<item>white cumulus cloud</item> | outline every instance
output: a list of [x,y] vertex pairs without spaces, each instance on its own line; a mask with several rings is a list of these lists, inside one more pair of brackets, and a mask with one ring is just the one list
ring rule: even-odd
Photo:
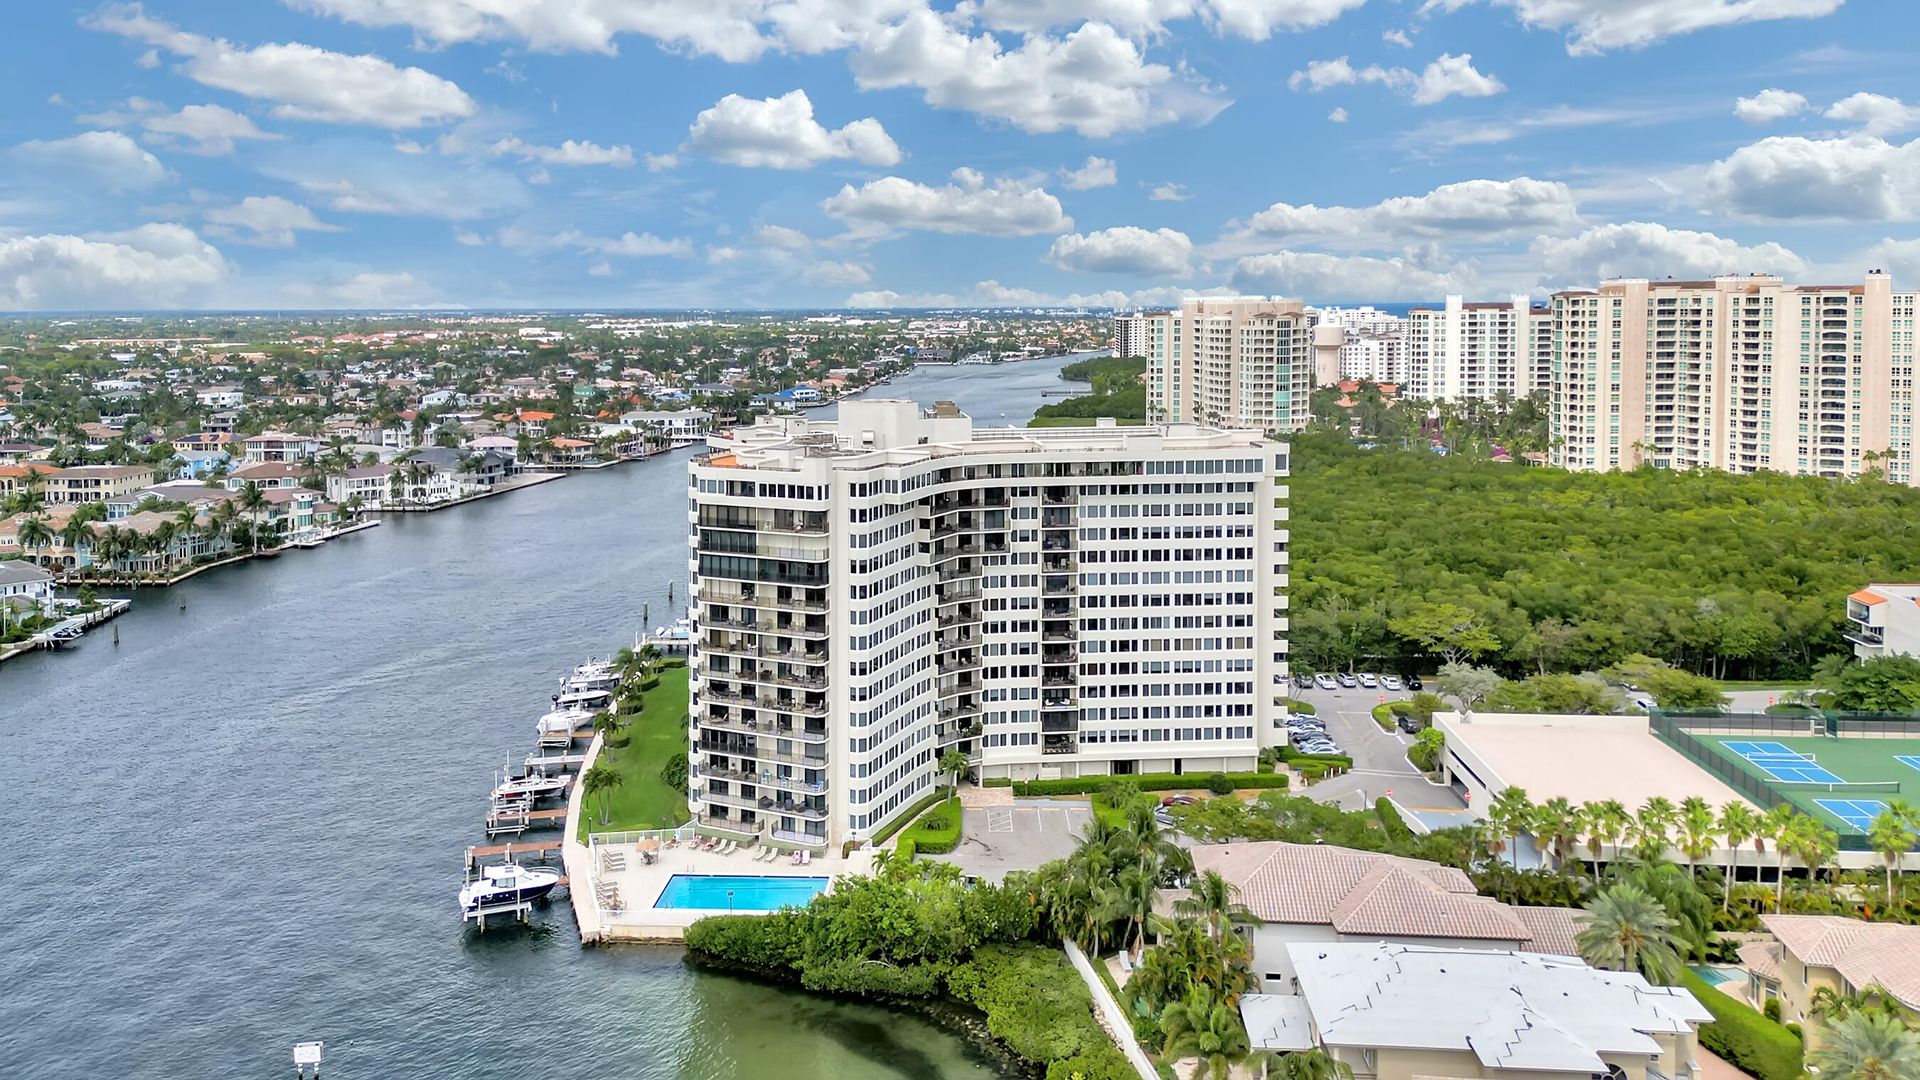
[[129,136],[117,131],[89,131],[62,139],[26,141],[13,148],[10,155],[19,163],[34,168],[48,170],[90,182],[116,191],[150,187],[167,179],[168,171],[154,155],[137,145]]
[[[1839,9],[1845,0],[1490,0],[1515,11],[1525,25],[1565,32],[1568,54],[1587,55],[1618,48],[1642,46],[1677,35],[1745,22],[1826,16]],[[1479,0],[1428,0],[1425,9],[1456,10]]]
[[741,166],[804,170],[831,159],[850,159],[866,165],[889,166],[899,163],[902,152],[877,119],[869,117],[851,122],[835,130],[827,128],[815,119],[812,102],[804,90],[797,89],[778,97],[757,100],[731,93],[698,115],[689,129],[688,148],[720,162]]
[[1507,87],[1496,77],[1479,71],[1472,65],[1471,54],[1443,54],[1418,74],[1404,67],[1383,67],[1376,64],[1357,69],[1346,55],[1325,60],[1310,60],[1305,68],[1292,72],[1287,80],[1290,90],[1316,92],[1336,87],[1352,85],[1381,85],[1408,95],[1415,105],[1431,105],[1455,96],[1484,97],[1503,93]]
[[626,32],[651,37],[664,44],[733,62],[753,61],[774,44],[755,23],[766,5],[756,0],[432,0],[289,0],[290,6],[368,26],[405,26],[438,45],[503,40],[523,42],[538,52],[616,52],[615,38]]
[[1065,234],[1054,240],[1046,257],[1048,262],[1063,269],[1080,271],[1126,273],[1147,276],[1183,277],[1190,274],[1194,244],[1186,234],[1169,228],[1149,230],[1133,226],[1123,226],[1082,234]]
[[1506,87],[1498,78],[1475,69],[1471,61],[1471,53],[1457,55],[1443,54],[1425,68],[1413,85],[1412,100],[1415,105],[1432,105],[1451,97],[1483,97],[1496,95],[1505,91]]
[[1653,223],[1630,222],[1593,227],[1568,238],[1541,237],[1530,246],[1545,285],[1589,285],[1609,277],[1702,278],[1720,274],[1753,271],[1795,275],[1808,267],[1804,259],[1778,244],[1769,242],[1748,246],[1711,233],[1676,229]]
[[1801,137],[1770,137],[1740,148],[1705,169],[1705,187],[1714,204],[1753,217],[1778,219],[1909,220],[1920,214],[1920,139],[1897,145],[1873,136],[1862,135],[1841,139],[1812,139]]
[[1059,170],[1062,186],[1070,190],[1087,190],[1117,184],[1117,166],[1113,160],[1090,155],[1079,169],[1064,169]]
[[1010,236],[1056,233],[1071,229],[1072,223],[1056,197],[1043,189],[1000,180],[990,185],[974,169],[955,169],[952,183],[935,188],[893,175],[855,187],[849,184],[821,203],[823,211],[862,234],[875,235],[901,230],[919,230],[955,234]]
[[526,143],[515,136],[510,135],[495,142],[488,150],[492,156],[513,156],[524,162],[536,162],[543,165],[577,167],[603,165],[627,167],[635,163],[631,146],[601,146],[589,141],[564,140],[558,147]]
[[85,25],[145,43],[182,58],[178,70],[201,84],[276,103],[273,113],[284,118],[335,123],[365,124],[394,129],[410,128],[469,116],[476,110],[473,100],[455,83],[416,67],[400,67],[378,56],[341,54],[297,42],[249,47],[186,32],[147,14],[138,3],[110,7],[86,19]]
[[1486,240],[1567,230],[1579,221],[1575,195],[1565,183],[1520,177],[1508,180],[1475,179],[1443,185],[1424,194],[1392,197],[1375,204],[1360,206],[1325,206],[1275,203],[1248,219],[1243,229],[1229,239],[1236,243],[1297,242],[1304,239],[1350,243],[1376,247],[1440,237]]
[[1239,289],[1318,299],[1325,302],[1345,302],[1365,300],[1404,301],[1474,291],[1472,276],[1461,269],[1435,271],[1398,257],[1339,256],[1320,252],[1283,251],[1242,257],[1233,265],[1232,282]]
[[305,206],[279,196],[248,196],[237,204],[209,209],[202,215],[216,235],[232,236],[245,242],[274,247],[293,246],[298,231],[340,231],[339,227],[321,221]]
[[248,116],[218,105],[188,105],[177,112],[145,116],[140,121],[142,128],[160,142],[170,145],[179,145],[188,152],[209,156],[223,156],[233,153],[237,140],[261,141],[280,140],[282,136],[260,130]]
[[1740,120],[1750,124],[1760,125],[1795,116],[1806,110],[1809,104],[1807,98],[1802,94],[1777,88],[1767,88],[1751,97],[1736,98],[1734,113]]
[[1920,105],[1910,105],[1897,98],[1869,92],[1858,92],[1830,106],[1823,114],[1826,118],[1857,124],[1865,134],[1882,136],[1906,131],[1920,126]]
[[60,234],[22,236],[0,239],[0,308],[12,310],[168,308],[176,306],[225,278],[231,268],[219,251],[182,225],[158,222],[127,231],[86,237]]

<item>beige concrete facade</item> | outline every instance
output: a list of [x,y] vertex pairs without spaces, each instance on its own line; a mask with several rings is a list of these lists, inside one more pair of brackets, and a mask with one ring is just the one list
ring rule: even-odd
[[1578,471],[1608,471],[1641,466],[1851,477],[1880,468],[1895,482],[1913,484],[1912,439],[1914,293],[1895,293],[1891,277],[1876,270],[1860,284],[1791,286],[1771,275],[1733,275],[1705,281],[1608,280],[1598,290],[1557,293],[1553,299],[1553,366],[1550,417],[1554,464]]
[[1309,396],[1316,379],[1316,353],[1310,320],[1301,301],[1267,297],[1189,298],[1178,311],[1146,316],[1147,398],[1149,421],[1204,424],[1216,427],[1288,432],[1304,428],[1309,416]]

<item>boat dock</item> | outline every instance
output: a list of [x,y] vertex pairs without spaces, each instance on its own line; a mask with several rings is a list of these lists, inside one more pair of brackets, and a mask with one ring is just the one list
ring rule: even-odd
[[584,764],[587,755],[583,753],[545,756],[537,753],[528,755],[523,763],[528,771],[537,769],[550,773],[562,773],[576,770]]
[[486,835],[490,838],[501,835],[514,835],[536,828],[558,828],[563,824],[566,814],[566,808],[533,810],[524,805],[497,807],[489,811],[485,820]]
[[467,872],[470,876],[476,868],[494,858],[510,858],[522,855],[536,855],[539,862],[545,862],[550,855],[558,854],[563,849],[563,841],[559,839],[551,840],[514,842],[488,845],[473,845],[468,847],[465,855]]

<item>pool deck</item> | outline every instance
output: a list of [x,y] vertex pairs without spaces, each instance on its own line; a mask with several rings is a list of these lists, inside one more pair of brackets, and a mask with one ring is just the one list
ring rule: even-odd
[[[576,863],[587,867],[588,877],[571,879],[583,884],[570,887],[584,942],[615,941],[671,942],[684,940],[685,928],[700,917],[727,912],[685,908],[654,908],[652,904],[674,874],[830,878],[848,874],[869,874],[872,869],[872,850],[854,851],[848,859],[816,856],[807,866],[793,866],[788,855],[771,862],[753,862],[754,849],[741,849],[728,856],[680,847],[658,851],[653,865],[646,865],[636,845],[600,845],[593,850],[623,855],[625,866],[619,870],[596,864],[596,857],[583,853],[580,859],[568,862],[570,875]],[[603,884],[612,884],[627,907],[617,913],[600,906],[597,889]]]

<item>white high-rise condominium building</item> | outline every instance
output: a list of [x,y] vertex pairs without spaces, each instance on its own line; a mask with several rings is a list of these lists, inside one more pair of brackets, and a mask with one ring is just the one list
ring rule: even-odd
[[1405,331],[1397,330],[1348,330],[1340,351],[1340,374],[1342,378],[1388,384],[1403,385],[1407,376]]
[[1142,314],[1118,315],[1114,318],[1114,355],[1118,357],[1146,357],[1151,339],[1152,317]]
[[1253,769],[1260,749],[1285,740],[1283,711],[1274,703],[1286,684],[1287,448],[1252,431],[1216,431],[1189,426],[980,430],[949,405],[924,413],[910,401],[844,401],[838,422],[764,417],[690,466],[690,536],[695,605],[690,808],[702,825],[811,847],[869,835],[932,790],[941,753],[958,748],[984,777],[1022,778]]
[[1535,355],[1540,343],[1549,340],[1535,324],[1549,321],[1550,309],[1533,307],[1524,295],[1499,303],[1465,303],[1461,296],[1447,296],[1444,306],[1411,308],[1407,321],[1406,352],[1408,393],[1413,397],[1430,400],[1495,399],[1503,392],[1517,399],[1548,387],[1534,382],[1538,373],[1549,365]]
[[1915,293],[1894,293],[1890,276],[1875,270],[1861,284],[1792,286],[1771,275],[1734,275],[1703,281],[1623,279],[1604,282],[1597,290],[1560,292],[1553,297],[1555,356],[1550,420],[1554,463],[1580,471],[1605,471],[1641,465],[1846,477],[1877,468],[1896,483],[1915,484],[1912,450]]
[[1300,301],[1275,298],[1187,298],[1179,311],[1151,315],[1147,357],[1148,420],[1289,433],[1305,426],[1309,417],[1309,399],[1316,377],[1313,325]]

